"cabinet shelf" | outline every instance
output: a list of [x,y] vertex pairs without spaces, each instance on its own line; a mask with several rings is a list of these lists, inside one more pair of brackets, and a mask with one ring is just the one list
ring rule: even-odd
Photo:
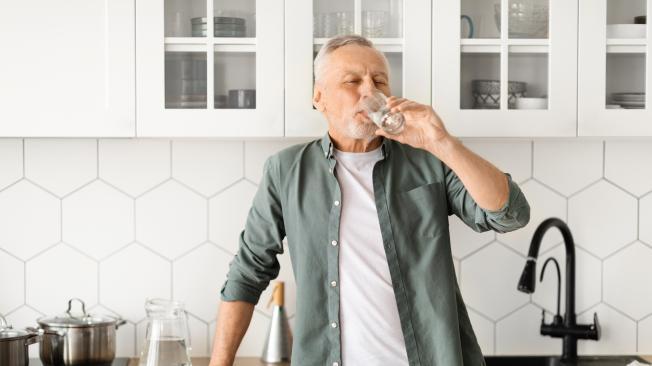
[[[206,52],[207,48],[206,45],[206,41],[201,43],[188,44],[178,43],[165,43],[165,51],[172,52]],[[219,52],[256,52],[256,44],[232,44],[214,43],[213,45],[214,51]]]
[[[549,41],[546,39],[510,39],[505,43],[509,48],[509,53],[547,53],[549,48]],[[503,44],[500,39],[473,39],[465,38],[460,41],[462,53],[499,53]]]
[[[405,42],[403,38],[369,38],[370,42],[371,40],[375,46],[384,45],[401,45]],[[314,38],[313,43],[316,45],[321,45],[325,44],[328,40],[330,38]]]
[[243,45],[256,45],[256,37],[212,37],[212,40],[206,37],[164,37],[164,44],[203,44],[210,43],[218,45],[219,44],[225,44],[230,45],[234,44]]
[[[403,51],[403,45],[398,43],[392,44],[379,44],[375,42],[374,41],[374,46],[379,50],[382,52],[399,52],[399,53]],[[318,52],[321,48],[323,45],[323,43],[315,43],[313,47],[313,52]]]
[[607,39],[606,46],[607,44],[607,53],[642,53],[646,52],[647,40],[640,38],[636,38],[634,39]]
[[[404,42],[404,38],[368,38],[373,42],[374,46],[383,52],[402,52]],[[328,40],[328,38],[314,38],[313,41],[314,47],[314,51],[317,52]]]

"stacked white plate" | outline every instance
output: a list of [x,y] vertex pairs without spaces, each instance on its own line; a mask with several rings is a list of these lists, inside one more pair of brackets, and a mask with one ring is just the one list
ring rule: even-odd
[[631,109],[641,109],[645,108],[645,93],[613,93],[612,96],[613,104],[619,104],[622,108]]

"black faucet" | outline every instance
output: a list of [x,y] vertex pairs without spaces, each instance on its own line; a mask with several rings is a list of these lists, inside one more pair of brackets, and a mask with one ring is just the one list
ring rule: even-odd
[[543,221],[536,229],[530,245],[527,261],[518,284],[518,291],[530,294],[535,291],[536,275],[536,261],[543,236],[548,229],[556,227],[561,231],[564,241],[566,252],[565,303],[565,313],[563,323],[558,313],[552,323],[546,325],[544,313],[540,330],[540,334],[563,339],[563,348],[561,361],[575,361],[577,357],[577,339],[584,339],[599,340],[601,331],[597,315],[594,312],[594,323],[590,325],[576,324],[575,303],[575,245],[569,228],[561,219],[552,217]]

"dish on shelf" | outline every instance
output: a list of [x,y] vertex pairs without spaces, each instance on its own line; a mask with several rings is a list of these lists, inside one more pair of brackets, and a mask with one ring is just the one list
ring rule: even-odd
[[612,99],[617,102],[617,101],[632,102],[644,102],[645,100],[645,93],[632,93],[624,92],[622,93],[613,93],[612,95]]
[[[232,17],[214,16],[214,24],[236,24],[245,25],[245,19],[237,17]],[[194,18],[191,18],[191,24],[196,25],[194,24],[205,25],[207,22],[206,17],[198,17]]]
[[[472,92],[474,103],[474,109],[498,109],[500,105],[500,80],[488,80],[476,79],[471,81],[472,87]],[[518,81],[510,81],[508,84],[508,102],[509,108],[514,108],[516,98],[525,97],[527,87],[527,83]]]
[[607,38],[646,38],[646,24],[608,24],[606,30],[606,34]]
[[645,102],[632,102],[618,101],[614,101],[614,103],[619,104],[621,107],[626,108],[644,108],[645,106]]
[[[215,16],[214,19],[214,37],[246,37],[246,26],[244,18],[233,17]],[[207,33],[207,28],[206,17],[191,18],[192,28],[192,37],[205,37]]]
[[624,109],[618,104],[606,104],[606,109]]
[[[472,82],[472,91],[485,94],[500,94],[500,81],[496,80],[474,79]],[[518,93],[525,92],[527,84],[525,82],[515,81],[510,81],[508,84],[508,92],[513,93]]]
[[547,109],[548,105],[548,98],[523,97],[516,98],[515,107],[517,109]]

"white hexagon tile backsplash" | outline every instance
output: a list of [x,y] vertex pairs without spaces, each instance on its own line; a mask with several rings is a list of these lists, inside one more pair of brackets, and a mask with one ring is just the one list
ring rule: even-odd
[[[118,314],[129,321],[118,331],[118,355],[123,356],[138,354],[145,320],[144,303],[146,297],[171,297],[184,301],[189,312],[194,355],[210,354],[221,285],[238,246],[238,239],[268,156],[288,146],[307,141],[298,139],[266,141],[171,140],[157,139],[0,139],[0,310],[17,328],[35,324],[36,317],[64,312],[67,297],[82,296],[92,312]],[[577,309],[580,321],[589,322],[597,311],[604,331],[601,343],[580,342],[581,353],[652,353],[652,229],[652,141],[592,141],[547,139],[532,141],[464,141],[465,145],[510,174],[520,184],[532,207],[532,220],[524,230],[505,234],[473,232],[454,216],[450,220],[452,251],[458,279],[479,342],[485,354],[559,353],[560,341],[537,335],[542,308],[549,320],[556,309],[556,281],[551,270],[532,296],[515,291],[534,229],[544,219],[555,215],[568,223],[577,244]],[[271,287],[262,296],[238,355],[259,356],[271,316],[266,304]],[[293,327],[296,296],[289,251],[279,258],[282,266],[279,278],[286,281],[286,300],[290,322]],[[553,256],[559,260],[563,275],[565,255],[559,232],[548,232],[539,259]],[[56,287],[45,281],[56,277]],[[37,355],[36,347],[30,347],[30,354]]]

